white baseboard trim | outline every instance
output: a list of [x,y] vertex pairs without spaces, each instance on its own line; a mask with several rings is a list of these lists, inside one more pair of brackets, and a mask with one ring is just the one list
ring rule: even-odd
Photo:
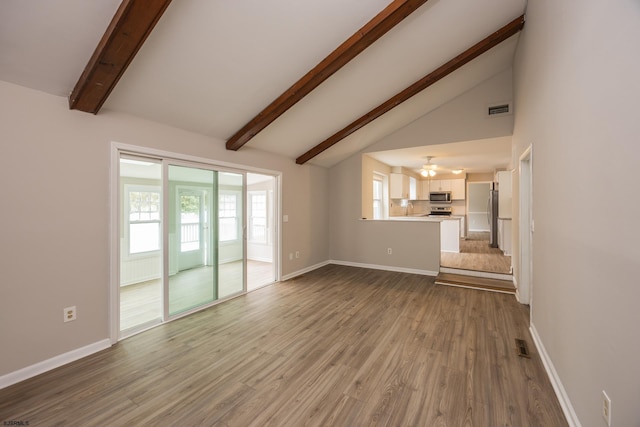
[[467,289],[480,290],[484,292],[491,292],[509,294],[513,295],[513,293],[512,292],[504,291],[493,289],[480,289],[476,287],[448,283],[437,281],[436,279],[435,284],[443,286],[447,286],[461,288]]
[[329,264],[331,262],[327,260],[309,267],[302,269],[286,275],[282,276],[280,281],[286,281],[306,273],[325,266]]
[[51,358],[13,372],[4,375],[0,377],[0,390],[17,383],[54,369],[110,347],[112,345],[110,339],[105,339]]
[[261,262],[272,263],[273,262],[273,258],[263,257],[251,257],[247,259],[250,261],[257,261]]
[[570,427],[581,427],[581,424],[576,414],[554,366],[540,338],[534,325],[532,323],[529,329],[533,340],[540,355],[542,361],[560,404],[563,410],[565,416]]
[[513,280],[513,276],[506,274],[488,272],[469,270],[460,269],[445,267],[441,267],[439,272],[446,273],[455,274],[474,277],[488,278],[492,279],[512,281]]
[[438,275],[438,272],[434,271],[415,269],[399,267],[371,264],[359,263],[344,261],[332,260],[328,263],[339,265],[356,267],[388,271],[398,272],[430,276],[434,277]]

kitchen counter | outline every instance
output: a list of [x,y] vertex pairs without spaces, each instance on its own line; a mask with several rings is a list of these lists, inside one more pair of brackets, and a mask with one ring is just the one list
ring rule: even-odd
[[389,217],[388,221],[414,221],[437,222],[441,223],[440,231],[441,251],[460,253],[460,230],[462,217],[458,216],[426,216],[423,214],[415,214],[417,215],[403,216],[399,216]]
[[423,215],[411,215],[407,216],[395,216],[389,217],[388,221],[389,220],[400,220],[404,221],[408,220],[413,221],[422,221],[439,222],[443,220],[445,218],[439,217],[435,217]]

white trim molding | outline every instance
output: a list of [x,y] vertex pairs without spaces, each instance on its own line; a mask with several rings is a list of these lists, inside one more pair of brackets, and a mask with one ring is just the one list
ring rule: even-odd
[[355,267],[372,269],[388,271],[430,276],[434,277],[438,275],[438,272],[434,271],[425,270],[383,265],[360,263],[345,261],[336,260],[332,260],[327,263],[332,264]]
[[108,348],[112,346],[110,338],[102,340],[51,358],[2,376],[0,378],[0,389],[4,388],[67,364]]
[[313,265],[286,275],[282,276],[280,281],[286,281],[301,275],[317,269],[325,266],[331,263],[330,261],[323,261],[323,262]]
[[445,267],[440,267],[440,272],[461,275],[466,276],[486,278],[493,279],[511,281],[513,280],[513,276],[509,274],[496,273],[480,271],[476,271],[460,269]]
[[438,275],[438,272],[434,271],[415,269],[391,266],[372,264],[359,263],[346,261],[334,260],[328,260],[297,271],[286,275],[282,277],[281,281],[286,281],[301,275],[325,266],[331,264],[371,269],[405,273],[429,276],[434,277]]
[[530,332],[552,385],[563,411],[568,423],[570,427],[581,427],[581,424],[577,416],[564,387],[552,362],[540,338],[534,325],[532,323],[530,327]]

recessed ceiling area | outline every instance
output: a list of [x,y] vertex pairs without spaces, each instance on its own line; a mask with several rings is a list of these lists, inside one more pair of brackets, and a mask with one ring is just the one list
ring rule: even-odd
[[365,154],[390,166],[402,166],[417,172],[427,163],[427,157],[432,157],[431,164],[437,165],[436,171],[442,173],[451,173],[452,170],[461,169],[466,173],[480,173],[493,172],[497,169],[504,169],[509,166],[511,158],[511,136],[453,143],[367,153]]

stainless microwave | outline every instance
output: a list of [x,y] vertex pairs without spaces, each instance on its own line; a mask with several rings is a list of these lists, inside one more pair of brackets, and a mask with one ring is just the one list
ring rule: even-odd
[[429,197],[429,201],[433,203],[451,203],[451,192],[445,191],[442,191],[438,192],[430,192]]

